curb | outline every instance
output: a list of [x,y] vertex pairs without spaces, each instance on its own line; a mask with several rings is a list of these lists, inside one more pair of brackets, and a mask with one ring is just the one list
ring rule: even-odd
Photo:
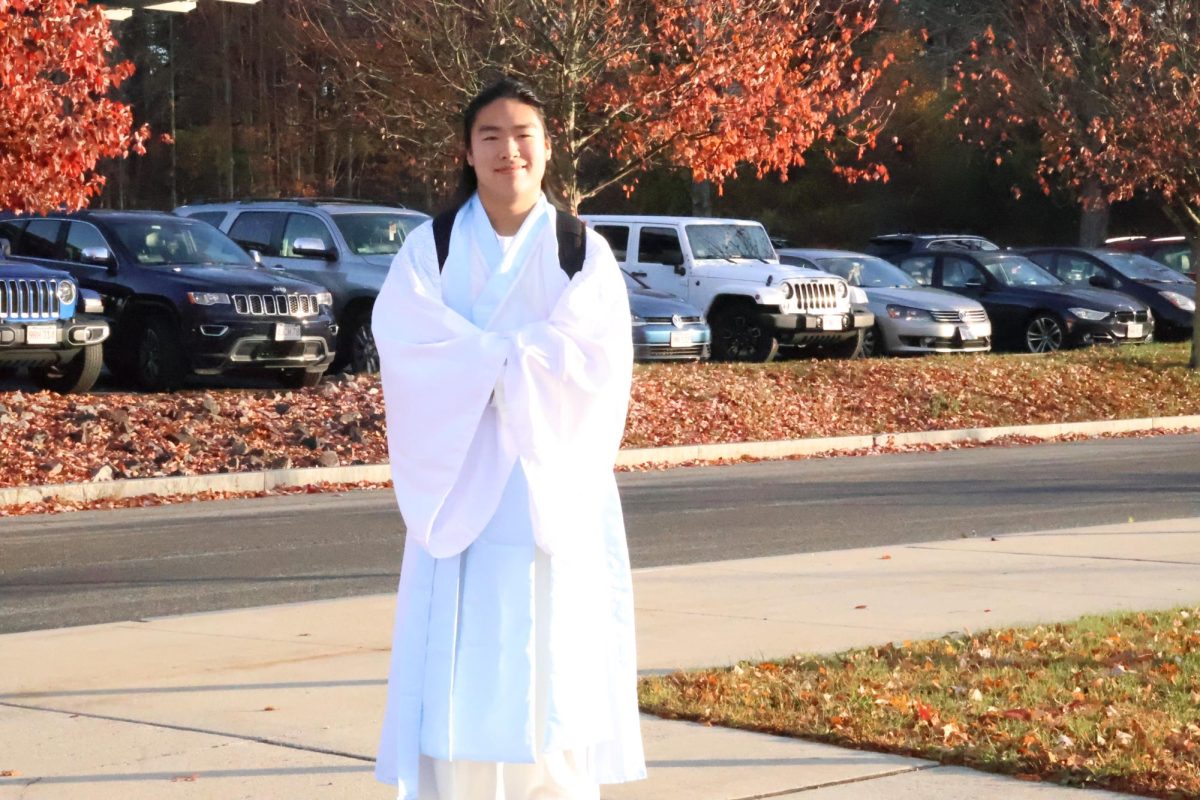
[[[1119,433],[1200,429],[1200,415],[1182,416],[896,433],[805,439],[624,449],[619,452],[615,466],[628,467],[648,464],[669,465],[724,459],[759,458],[766,459],[843,452],[894,446],[983,442],[1009,436],[1051,439],[1066,435],[1090,436]],[[294,468],[240,473],[223,473],[189,476],[126,479],[102,482],[0,488],[0,506],[34,503],[49,499],[87,501],[155,495],[190,495],[207,491],[230,492],[268,491],[277,487],[295,487],[330,483],[385,482],[391,479],[388,463],[337,467]]]

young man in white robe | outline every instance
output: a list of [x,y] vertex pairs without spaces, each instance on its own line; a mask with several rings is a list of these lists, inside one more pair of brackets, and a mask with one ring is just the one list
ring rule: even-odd
[[526,86],[505,78],[482,93],[466,108],[464,184],[470,195],[454,216],[443,264],[431,223],[412,231],[395,259],[374,308],[372,327],[380,353],[393,484],[406,529],[385,716],[376,769],[378,780],[397,785],[400,800],[599,800],[599,784],[636,780],[646,776],[637,708],[631,575],[613,466],[624,428],[631,378],[632,350],[626,287],[607,242],[585,230],[583,266],[571,276],[560,261],[557,216],[540,189],[550,149],[541,103]]

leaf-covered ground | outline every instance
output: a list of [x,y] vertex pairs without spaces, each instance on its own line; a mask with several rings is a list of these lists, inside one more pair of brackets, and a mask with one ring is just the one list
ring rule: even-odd
[[639,690],[642,709],[657,715],[824,741],[841,745],[928,758],[1027,778],[1170,798],[1200,797],[1200,608],[1087,618],[1077,622],[1024,629],[1006,629],[855,650],[827,657],[798,656],[777,662],[743,663],[727,668],[642,679]]
[[[643,365],[636,368],[625,447],[768,440],[1033,423],[1096,420],[1200,413],[1200,376],[1186,370],[1186,345],[1157,345],[1137,348],[1097,348],[1045,357],[981,356],[858,360],[799,360],[763,365]],[[14,391],[0,395],[0,487],[294,467],[376,463],[387,459],[381,389],[375,377],[336,376],[315,389],[294,391],[268,389],[206,390],[154,395],[116,393],[72,396]]]

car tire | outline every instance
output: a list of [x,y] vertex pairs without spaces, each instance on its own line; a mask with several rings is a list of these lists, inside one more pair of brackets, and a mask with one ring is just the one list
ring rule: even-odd
[[774,359],[778,352],[779,342],[756,318],[758,313],[754,305],[747,303],[725,305],[709,320],[712,336],[712,358],[719,361],[768,362]]
[[346,362],[350,371],[357,373],[379,373],[379,357],[371,328],[371,310],[367,309],[359,312],[352,318],[345,333],[344,344],[348,351]]
[[97,344],[84,347],[69,362],[30,369],[30,376],[38,387],[62,394],[81,393],[89,391],[97,381],[103,364],[103,345]]
[[1041,312],[1034,315],[1028,322],[1024,331],[1023,342],[1025,351],[1034,354],[1058,351],[1064,347],[1066,339],[1065,329],[1060,318],[1053,314],[1046,312]]
[[869,328],[864,330],[862,334],[862,341],[860,349],[860,355],[865,358],[884,356],[888,355],[886,339],[882,330],[878,324],[874,324]]
[[832,344],[821,345],[818,350],[822,356],[830,358],[845,359],[860,358],[863,354],[863,345],[866,329],[860,329],[856,335],[843,341]]
[[325,370],[284,369],[279,372],[279,381],[284,387],[296,389],[317,387],[325,375]]
[[144,390],[153,392],[172,391],[182,385],[185,375],[184,356],[175,325],[166,316],[155,315],[144,318],[136,335],[132,371],[134,380]]

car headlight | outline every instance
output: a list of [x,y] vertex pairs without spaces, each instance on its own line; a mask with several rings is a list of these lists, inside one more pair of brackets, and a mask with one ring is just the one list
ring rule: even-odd
[[321,292],[316,295],[318,306],[333,306],[333,301],[332,294],[329,292]]
[[643,318],[640,317],[635,314],[631,314],[631,322],[632,326],[643,326],[647,324],[647,321]]
[[1196,308],[1195,300],[1181,293],[1169,291],[1162,291],[1158,293],[1170,303],[1183,311],[1194,312]]
[[1106,319],[1111,315],[1107,312],[1086,308],[1069,308],[1068,312],[1078,318],[1083,320],[1092,321],[1100,321]]
[[188,301],[195,305],[208,306],[230,304],[230,298],[228,294],[224,293],[202,292],[187,292]]
[[71,281],[67,280],[63,280],[58,283],[56,293],[60,302],[65,305],[71,305],[76,301],[77,295],[77,290],[75,284]]
[[927,310],[899,305],[892,305],[890,304],[886,306],[886,312],[890,318],[905,321],[911,321],[932,319],[931,313]]
[[785,298],[791,300],[795,295],[795,287],[791,284],[787,282],[784,282],[779,286]]
[[850,299],[852,303],[862,305],[868,304],[869,300],[867,295],[862,288],[855,286],[851,286],[849,289]]
[[844,281],[839,281],[836,283],[837,289],[836,289],[838,297],[846,297],[849,292],[848,286]]

